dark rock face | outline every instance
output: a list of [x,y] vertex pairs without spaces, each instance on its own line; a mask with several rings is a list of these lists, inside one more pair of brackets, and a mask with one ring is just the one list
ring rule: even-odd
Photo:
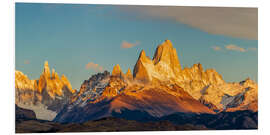
[[[94,101],[101,96],[104,91],[106,86],[109,84],[110,78],[110,74],[107,70],[102,73],[98,73],[92,76],[87,80],[85,80],[81,86],[79,93],[75,96],[74,97],[75,101],[65,105],[62,110],[58,113],[54,120],[60,122],[64,123],[74,121],[80,122],[84,122],[88,120],[92,120],[93,119],[89,118],[91,113],[94,117],[103,112],[105,112],[105,107],[108,111],[108,107],[106,107],[107,101],[104,101],[97,104],[93,104],[89,107],[88,102],[92,102]],[[82,119],[80,120],[74,120],[80,118]],[[88,118],[83,121],[82,121],[84,118]],[[104,105],[106,105],[104,107],[100,107]],[[95,108],[95,111],[91,110]],[[99,117],[95,118],[99,120]],[[88,108],[92,107],[91,108],[91,109]],[[88,116],[85,115],[90,115]]]
[[210,109],[216,111],[214,112],[218,112],[218,108],[213,104],[204,100],[203,98],[200,98],[199,101],[201,103],[208,107]]
[[223,106],[224,110],[228,109],[226,108],[231,108],[239,106],[244,100],[245,93],[250,89],[248,87],[246,90],[241,93],[238,94],[234,96],[232,96],[225,94],[222,98],[221,102],[220,102]]
[[104,100],[104,101],[96,103],[97,104],[87,104],[86,106],[82,107],[79,105],[73,105],[75,104],[67,105],[65,106],[60,113],[59,112],[53,121],[55,122],[64,123],[81,123],[85,122],[89,120],[93,120],[100,119],[102,115],[104,117],[109,116],[107,115],[106,115],[109,109],[109,104],[110,100]]
[[31,110],[21,108],[16,105],[15,106],[15,110],[16,120],[19,119],[36,119],[36,114]]
[[[69,90],[64,89],[63,92],[65,96],[61,97],[59,96],[55,96],[57,97],[53,100],[49,99],[43,101],[43,105],[44,104],[46,105],[48,110],[51,110],[57,112],[55,113],[59,113],[63,108],[65,104],[69,103],[69,101],[73,94],[68,91]],[[48,94],[44,94],[43,97],[46,97],[47,95]]]
[[85,80],[81,86],[79,94],[79,98],[86,98],[86,96],[89,100],[93,100],[92,101],[101,96],[102,93],[104,89],[108,84],[109,83],[110,73],[107,71],[102,72],[104,73],[98,73],[92,76],[87,80]]

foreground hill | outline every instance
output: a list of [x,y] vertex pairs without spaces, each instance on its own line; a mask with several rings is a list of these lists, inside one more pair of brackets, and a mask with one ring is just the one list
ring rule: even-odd
[[15,116],[16,120],[19,119],[25,119],[23,120],[32,119],[36,119],[36,113],[35,115],[34,111],[18,107],[19,106],[15,105]]
[[108,117],[110,118],[105,118],[97,120],[92,121],[88,121],[80,124],[62,124],[48,121],[34,120],[18,121],[16,124],[16,133],[40,133],[71,132],[107,132],[128,131],[165,131],[186,130],[206,130],[207,128],[203,126],[196,126],[188,124],[184,125],[179,125],[171,124],[173,123],[167,121],[149,122],[140,122],[132,120],[128,120],[119,118]]
[[136,111],[131,113],[139,119],[135,120],[130,120],[135,118],[130,116],[131,112],[127,110],[121,114],[116,115],[113,117],[108,117],[96,120],[92,120],[81,123],[60,123],[54,122],[35,119],[26,119],[20,118],[16,119],[16,133],[44,133],[67,132],[106,132],[129,131],[172,131],[195,130],[215,130],[238,129],[257,129],[258,127],[257,119],[258,113],[249,111],[224,112],[216,114],[195,114],[179,113],[173,114],[159,118],[155,118],[151,116],[146,116],[146,114],[141,112]]
[[223,130],[228,129],[257,129],[258,125],[257,121],[258,113],[250,111],[223,112],[215,114],[206,114],[184,113],[177,113],[162,117],[158,118],[152,116],[142,112],[138,111],[123,110],[121,114],[115,113],[113,117],[108,117],[96,120],[92,120],[81,123],[60,123],[43,120],[36,119],[35,114],[33,111],[21,108],[16,105],[16,121],[15,125],[16,133],[44,133],[67,132],[98,132],[133,131],[157,131],[198,130],[210,130],[219,129]]

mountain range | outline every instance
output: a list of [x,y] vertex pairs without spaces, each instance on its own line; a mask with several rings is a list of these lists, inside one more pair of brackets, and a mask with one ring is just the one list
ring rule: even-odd
[[201,64],[195,64],[190,68],[186,68],[182,69],[179,61],[177,57],[177,53],[170,40],[167,40],[156,48],[154,57],[151,59],[146,55],[144,50],[142,50],[134,67],[132,77],[129,69],[125,75],[118,64],[114,67],[111,74],[106,71],[95,75],[84,81],[80,89],[79,93],[72,98],[71,102],[66,105],[62,111],[58,114],[54,120],[58,122],[82,122],[111,116],[114,112],[119,113],[123,110],[128,110],[145,112],[154,117],[163,117],[177,112],[194,113],[198,114],[203,113],[214,114],[218,112],[228,111],[245,110],[257,111],[257,92],[258,86],[254,81],[247,79],[238,83],[227,83],[223,80],[221,75],[217,73],[214,69],[208,69],[204,71]]
[[[36,113],[37,118],[51,120],[58,123],[83,123],[93,120],[98,120],[111,117],[116,118],[123,118],[127,120],[134,120],[142,122],[168,120],[175,124],[179,124],[180,121],[191,120],[196,125],[200,124],[207,125],[207,128],[222,129],[222,124],[215,121],[218,119],[223,120],[222,118],[244,121],[238,128],[249,128],[242,124],[251,123],[254,125],[250,128],[256,128],[258,107],[258,87],[257,83],[248,78],[240,82],[234,82],[230,83],[223,80],[222,76],[214,69],[208,69],[204,70],[202,64],[195,64],[191,67],[182,68],[178,56],[177,52],[170,40],[166,40],[158,46],[152,59],[147,56],[144,50],[141,51],[133,69],[133,74],[130,68],[124,74],[119,64],[115,65],[111,73],[107,71],[93,75],[82,83],[79,91],[73,90],[71,85],[68,80],[63,74],[60,79],[54,69],[51,74],[48,62],[45,62],[43,72],[38,80],[31,80],[20,71],[16,71],[15,75],[16,99],[16,104],[20,107],[32,110]],[[46,115],[52,112],[55,113],[48,118],[38,115],[40,108],[47,111]],[[212,125],[206,122],[202,123],[207,119],[213,121]],[[227,127],[223,125],[224,129],[233,127]],[[34,108],[39,106],[39,110]],[[237,128],[237,123],[233,122]],[[246,115],[238,115],[242,113]]]

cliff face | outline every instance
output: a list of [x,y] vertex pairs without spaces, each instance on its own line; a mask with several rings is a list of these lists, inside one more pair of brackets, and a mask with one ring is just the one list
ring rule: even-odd
[[[156,69],[162,69],[162,70],[166,69],[170,71],[170,70],[172,71],[174,75],[179,75],[180,71],[181,71],[181,67],[180,62],[178,58],[178,56],[175,48],[173,48],[173,46],[170,40],[165,40],[162,44],[158,46],[156,50],[152,62],[153,60],[153,64],[158,68]],[[164,72],[166,72],[165,70]]]
[[135,66],[133,70],[133,77],[135,80],[139,80],[144,82],[148,82],[152,80],[152,77],[150,73],[152,73],[147,69],[152,68],[153,70],[153,64],[151,60],[147,57],[144,50],[142,50],[137,61]]
[[15,72],[15,78],[16,100],[16,104],[21,107],[34,110],[37,114],[37,118],[46,119],[54,119],[52,118],[48,118],[40,117],[40,115],[44,115],[44,113],[50,113],[48,116],[52,116],[57,114],[50,114],[54,112],[56,113],[59,112],[62,108],[63,106],[75,92],[75,90],[73,90],[71,85],[67,78],[63,74],[61,78],[59,78],[58,73],[53,69],[51,74],[49,66],[47,60],[44,64],[44,68],[43,71],[38,80],[31,80],[25,75],[22,72],[18,71]]
[[134,71],[133,76],[135,80],[137,80],[145,82],[152,82],[156,80],[163,81],[167,81],[174,80],[178,79],[178,77],[181,71],[181,68],[175,48],[173,48],[171,41],[167,40],[166,41],[157,47],[155,54],[152,60],[148,57],[146,55],[144,51],[145,50],[142,50],[134,68]]

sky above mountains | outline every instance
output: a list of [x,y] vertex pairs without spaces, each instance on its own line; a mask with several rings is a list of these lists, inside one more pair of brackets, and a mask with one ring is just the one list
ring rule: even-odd
[[16,60],[15,65],[16,70],[19,70],[26,74],[31,79],[37,79],[42,72],[44,61],[48,60],[50,67],[55,69],[60,75],[65,73],[74,88],[79,89],[82,82],[95,73],[105,70],[112,71],[114,65],[119,64],[125,73],[129,67],[132,71],[140,52],[143,48],[147,55],[152,58],[154,54],[156,47],[166,39],[170,39],[177,51],[182,67],[190,67],[194,64],[200,62],[204,68],[215,68],[223,77],[228,82],[245,80],[248,76],[257,82],[258,61],[257,14],[257,9],[217,8],[181,7],[155,7],[96,5],[76,5],[54,4],[30,4],[16,3],[15,28],[15,55]]

